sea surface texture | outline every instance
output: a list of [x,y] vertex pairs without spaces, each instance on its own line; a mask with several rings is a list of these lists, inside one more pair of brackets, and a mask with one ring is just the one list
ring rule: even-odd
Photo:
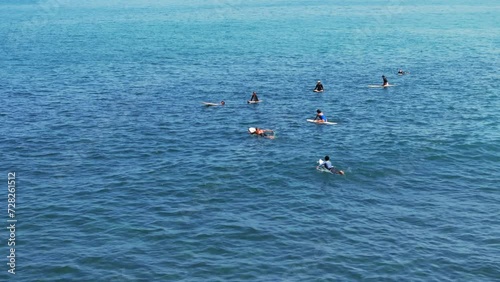
[[[0,2],[0,166],[1,200],[0,281],[500,281],[500,20],[500,4],[497,0],[347,1],[216,0],[128,1],[6,1]],[[9,272],[7,193],[7,172],[16,172],[15,276]],[[345,177],[316,170],[317,161],[329,154],[334,166],[345,171]],[[247,134],[249,126],[276,130],[275,140]],[[319,108],[334,125],[318,125],[307,122]],[[395,86],[383,89],[367,87],[382,84],[382,74]],[[254,90],[262,101],[258,104],[246,104]],[[325,93],[311,92],[319,79],[324,85]],[[202,102],[218,103],[224,99],[226,106],[205,107]],[[411,73],[398,77],[399,68]]]

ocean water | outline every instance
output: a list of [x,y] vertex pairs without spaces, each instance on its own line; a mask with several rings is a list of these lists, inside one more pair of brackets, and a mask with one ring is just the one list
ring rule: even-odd
[[[2,232],[0,281],[500,281],[500,99],[499,95],[500,7],[498,1],[463,1],[278,1],[84,1],[5,1],[0,2],[0,75],[1,173],[4,192],[2,220],[7,228],[7,173],[16,172],[15,274],[9,273],[8,228]],[[317,160],[329,154],[335,167],[346,171],[345,177],[316,171]],[[247,135],[247,128],[256,126],[276,130],[275,140]],[[320,108],[335,125],[321,126],[305,122]],[[380,84],[383,73],[394,86],[386,89],[368,88],[368,84]],[[264,102],[256,105],[246,104],[254,90]],[[326,91],[321,94],[311,92],[317,80],[323,81]],[[201,103],[223,101],[227,103],[225,107],[204,107]],[[408,75],[396,76],[399,68],[410,71]]]

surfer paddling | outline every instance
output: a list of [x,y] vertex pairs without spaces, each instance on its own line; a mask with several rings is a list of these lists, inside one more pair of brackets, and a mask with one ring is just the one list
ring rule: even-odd
[[210,106],[223,106],[226,104],[224,103],[226,102],[222,101],[219,103],[214,103],[206,102],[202,102],[205,106],[209,107]]
[[409,72],[405,71],[404,71],[401,69],[398,70],[398,75],[402,75],[409,74]]
[[320,160],[320,164],[318,167],[318,168],[322,166],[323,167],[333,173],[336,174],[344,175],[344,172],[341,170],[336,169],[331,163],[330,160],[329,156],[325,156],[324,161]]
[[269,129],[253,128],[249,128],[248,131],[250,134],[254,134],[260,136],[271,139],[274,139],[274,131]]

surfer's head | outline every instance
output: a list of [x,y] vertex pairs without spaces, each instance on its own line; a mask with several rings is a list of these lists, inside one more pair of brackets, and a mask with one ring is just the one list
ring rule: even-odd
[[317,109],[317,113],[321,113],[321,110],[319,109]]
[[221,101],[221,105],[225,105],[225,101]]
[[329,161],[330,160],[329,156],[325,156],[325,161]]

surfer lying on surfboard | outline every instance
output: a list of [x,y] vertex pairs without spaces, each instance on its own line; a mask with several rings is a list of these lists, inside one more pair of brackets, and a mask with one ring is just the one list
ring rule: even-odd
[[336,169],[331,163],[330,160],[329,156],[325,156],[324,161],[320,159],[319,162],[319,166],[316,168],[320,168],[320,167],[324,168],[328,170],[332,173],[337,174],[344,175],[344,172],[341,170]]
[[411,73],[408,71],[404,71],[401,69],[398,70],[398,75],[402,75],[409,74]]
[[205,102],[201,102],[206,106],[220,106],[218,105],[223,106],[225,105],[225,102],[223,101],[221,101],[220,104],[216,103]]
[[[248,131],[251,134],[259,135],[260,136],[271,139],[274,139],[274,132],[273,130],[257,128],[249,128]],[[272,134],[267,134],[270,133]]]

